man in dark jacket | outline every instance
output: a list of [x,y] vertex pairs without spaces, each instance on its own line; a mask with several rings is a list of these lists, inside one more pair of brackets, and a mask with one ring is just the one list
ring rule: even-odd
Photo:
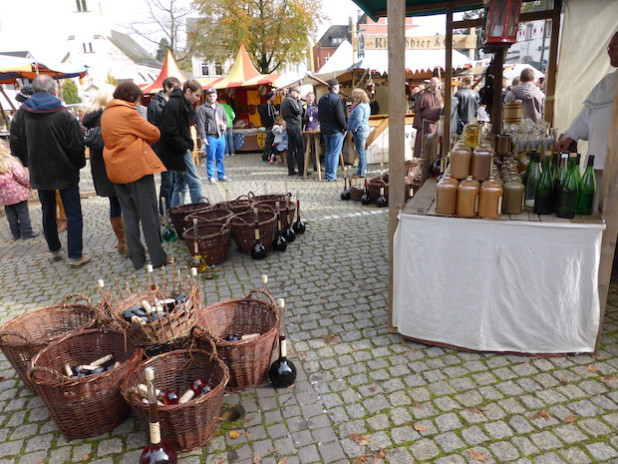
[[301,131],[302,123],[303,107],[299,100],[299,86],[292,86],[283,100],[281,104],[281,115],[286,123],[286,130],[288,137],[288,152],[287,159],[288,175],[292,176],[296,174],[295,169],[295,164],[298,166],[298,176],[303,176],[304,156],[304,143]]
[[83,254],[83,221],[79,190],[79,170],[85,166],[84,137],[78,122],[57,97],[57,84],[50,76],[42,75],[35,78],[32,84],[34,93],[17,112],[11,126],[10,146],[13,154],[19,157],[30,172],[32,188],[37,189],[42,208],[43,232],[54,261],[62,259],[62,253],[56,221],[56,190],[59,191],[66,212],[68,223],[67,246],[70,267],[79,267],[89,262],[91,258]]
[[170,93],[168,101],[164,108],[159,128],[161,136],[157,149],[157,154],[167,169],[172,172],[173,182],[171,204],[167,207],[172,207],[184,203],[184,193],[188,185],[192,203],[197,203],[203,197],[199,175],[193,159],[192,151],[194,144],[190,129],[194,116],[194,106],[200,98],[202,93],[201,83],[191,78],[183,84],[182,91],[177,87]]
[[[472,121],[476,117],[479,103],[479,96],[477,92],[470,88],[471,84],[471,78],[467,76],[463,78],[459,89],[454,95],[457,99],[457,112],[459,120],[459,123],[457,127],[457,133],[461,134],[464,126]],[[454,127],[451,127],[451,131],[453,132]]]
[[[163,82],[163,89],[153,96],[147,110],[147,121],[159,128],[162,119],[163,111],[169,99],[169,95],[175,87],[180,87],[180,81],[175,77],[168,77]],[[161,173],[160,177],[159,208],[160,213],[164,213],[161,199],[164,198],[168,209],[171,203],[171,197],[173,185],[173,179],[170,171],[166,171]],[[153,150],[158,154],[158,142],[152,145]]]
[[339,96],[340,86],[338,80],[334,78],[328,81],[329,93],[321,97],[318,104],[318,118],[320,122],[320,129],[325,141],[325,179],[331,182],[337,180],[337,173],[339,158],[343,144],[345,132],[347,128],[347,122],[344,105],[342,100]]
[[265,129],[266,133],[264,149],[263,150],[262,159],[264,162],[268,162],[272,153],[274,137],[272,131],[277,113],[274,103],[275,99],[275,94],[272,92],[268,92],[265,96],[266,102],[258,106],[258,110],[261,120],[261,124]]
[[[197,128],[198,134],[203,143],[207,158],[207,173],[210,184],[216,184],[220,181],[227,182],[230,180],[225,174],[224,164],[223,162],[226,144],[225,135],[227,127],[227,116],[225,110],[217,101],[217,91],[213,88],[206,90],[206,102],[199,107],[197,114]],[[215,164],[217,173],[215,173]]]

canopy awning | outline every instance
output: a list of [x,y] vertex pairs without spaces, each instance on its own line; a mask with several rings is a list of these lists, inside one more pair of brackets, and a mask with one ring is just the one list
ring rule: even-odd
[[55,64],[48,61],[46,64],[33,59],[24,58],[7,55],[0,55],[0,84],[12,84],[16,82],[16,79],[25,79],[32,80],[40,74],[46,74],[56,79],[60,79],[78,77],[83,77],[87,74],[88,68],[84,66],[77,66],[65,64]]
[[243,44],[241,44],[234,63],[231,68],[227,76],[209,86],[218,89],[255,86],[269,84],[273,84],[281,75],[277,73],[273,73],[266,75],[260,73],[251,62],[247,52]]
[[163,89],[163,83],[166,78],[170,77],[174,77],[178,78],[182,85],[186,81],[170,50],[167,50],[165,60],[159,76],[154,82],[143,87],[141,91],[145,94],[153,94]]

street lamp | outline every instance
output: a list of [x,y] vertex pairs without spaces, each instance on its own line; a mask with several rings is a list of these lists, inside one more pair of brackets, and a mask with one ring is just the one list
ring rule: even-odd
[[489,5],[487,9],[485,20],[485,31],[484,49],[500,48],[505,47],[507,48],[516,42],[516,38],[522,0],[489,0]]

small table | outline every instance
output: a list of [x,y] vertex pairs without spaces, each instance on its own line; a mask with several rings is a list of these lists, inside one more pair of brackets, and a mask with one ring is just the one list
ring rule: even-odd
[[[319,139],[320,131],[319,129],[310,130],[302,131],[302,134],[308,136],[307,141],[304,160],[304,173],[303,177],[306,179],[308,170],[310,157],[311,149],[312,142],[315,142],[315,152],[317,171],[319,180],[322,180],[321,174],[320,155],[320,143]],[[345,166],[342,152],[340,152],[340,162],[342,169],[345,173]]]

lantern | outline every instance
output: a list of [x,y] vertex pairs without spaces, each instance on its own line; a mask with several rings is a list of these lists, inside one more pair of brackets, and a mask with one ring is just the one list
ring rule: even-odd
[[522,0],[490,0],[485,20],[485,38],[484,45],[489,47],[502,46],[508,47],[516,42],[516,38]]

